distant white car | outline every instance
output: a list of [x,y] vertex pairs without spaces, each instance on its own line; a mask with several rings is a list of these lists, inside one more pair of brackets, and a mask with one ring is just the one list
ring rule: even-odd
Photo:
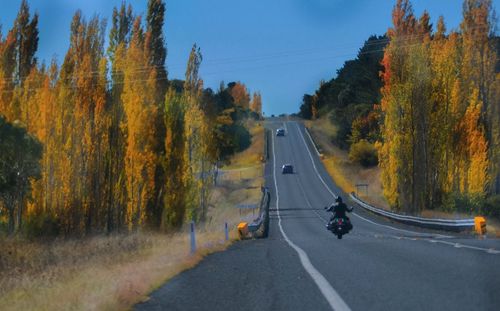
[[277,136],[285,136],[285,130],[283,128],[279,128],[278,130],[277,128],[276,135]]
[[293,174],[293,166],[290,164],[283,164],[282,167],[282,174]]

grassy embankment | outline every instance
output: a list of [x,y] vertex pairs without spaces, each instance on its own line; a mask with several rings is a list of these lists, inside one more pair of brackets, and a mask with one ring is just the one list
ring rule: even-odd
[[[330,122],[328,117],[326,116],[314,121],[304,121],[319,151],[323,156],[322,160],[329,174],[340,188],[347,193],[356,191],[356,184],[368,184],[368,191],[363,188],[359,188],[358,195],[365,201],[375,206],[389,210],[390,208],[383,195],[383,190],[380,177],[381,171],[379,167],[365,168],[358,164],[351,163],[348,158],[348,152],[340,149],[332,144],[331,138],[336,132],[336,127]],[[455,213],[451,214],[443,211],[435,210],[424,210],[421,214],[422,217],[437,218],[469,218],[470,215]],[[488,229],[490,235],[500,237],[500,223],[494,219],[487,219]]]
[[[197,229],[198,252],[194,255],[189,255],[189,239],[187,228],[178,233],[169,235],[143,232],[125,235],[99,236],[83,239],[44,241],[30,241],[23,238],[8,239],[0,236],[0,305],[2,310],[107,310],[128,309],[134,304],[147,298],[147,294],[177,274],[196,265],[207,254],[225,249],[229,244],[237,238],[234,228],[241,218],[248,218],[248,210],[244,216],[234,206],[241,203],[257,203],[260,198],[260,186],[262,182],[262,166],[260,159],[263,149],[263,126],[255,123],[250,125],[253,138],[250,148],[234,157],[233,166],[241,168],[246,166],[251,167],[242,174],[225,174],[217,186],[213,189],[206,223]],[[224,242],[223,224],[227,221],[231,227],[230,242]]]
[[368,191],[364,188],[359,188],[358,195],[366,201],[374,205],[384,208],[389,208],[388,204],[383,196],[383,191],[380,179],[380,169],[377,167],[365,168],[358,164],[350,163],[348,156],[348,152],[340,149],[331,143],[331,137],[334,136],[337,130],[335,126],[330,122],[328,117],[324,117],[314,121],[306,121],[305,123],[317,146],[319,151],[323,156],[322,160],[327,170],[340,188],[347,193],[356,192],[356,184],[368,184]]

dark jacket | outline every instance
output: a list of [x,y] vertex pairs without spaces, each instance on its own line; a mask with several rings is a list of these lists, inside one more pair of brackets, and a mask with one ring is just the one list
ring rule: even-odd
[[333,212],[335,218],[349,218],[346,216],[346,212],[351,212],[353,208],[349,208],[345,203],[341,202],[339,203],[335,203],[330,206],[327,210],[329,212]]

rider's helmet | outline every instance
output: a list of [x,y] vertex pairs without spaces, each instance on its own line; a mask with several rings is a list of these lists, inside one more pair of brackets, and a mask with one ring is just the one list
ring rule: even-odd
[[337,196],[335,200],[335,202],[340,203],[342,203],[342,199],[341,196]]

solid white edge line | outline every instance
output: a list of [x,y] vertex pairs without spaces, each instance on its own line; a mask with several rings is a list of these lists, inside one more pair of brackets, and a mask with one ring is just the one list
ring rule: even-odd
[[308,129],[305,126],[304,129],[305,127],[305,131],[309,138],[314,148],[314,149],[318,156],[319,157],[321,156],[314,142],[315,141],[313,141]]
[[[434,235],[439,236],[443,238],[448,238],[452,236],[449,236],[438,234],[423,233],[417,232],[401,229],[386,225],[379,224],[363,217],[355,213],[352,213],[356,216],[363,220],[378,226],[389,228],[398,231],[414,234],[418,237],[418,235]],[[335,196],[328,186],[326,184],[322,177],[319,173],[313,160],[312,155],[309,149],[302,133],[297,123],[295,123],[297,129],[303,141],[313,165],[315,171],[317,175],[327,190],[335,197]],[[476,250],[484,251],[491,254],[500,254],[500,251],[491,248],[489,249],[472,246],[464,244],[460,244],[460,247],[469,249]],[[454,243],[443,241],[436,241],[439,243],[456,246],[456,243]],[[309,135],[312,144],[314,147],[314,143]]]
[[[307,150],[314,169],[317,175],[324,186],[333,197],[335,198],[336,196],[331,190],[326,183],[320,174],[315,164],[314,160],[305,140],[304,136],[297,123],[295,123],[297,129]],[[379,224],[375,222],[369,220],[356,214],[357,213],[352,213],[356,216],[370,223],[380,226],[392,229],[398,231],[400,231],[410,233],[417,235],[422,235],[425,233],[421,233],[407,230],[401,229],[386,225]],[[314,146],[312,139],[309,134],[309,137],[313,146]]]
[[292,242],[286,234],[281,224],[281,218],[279,208],[279,192],[277,184],[276,171],[276,161],[274,135],[272,137],[273,159],[273,175],[276,197],[276,208],[278,219],[278,225],[281,233],[286,242],[298,253],[302,266],[311,277],[333,310],[344,311],[350,311],[350,309],[340,296],[326,279],[312,264],[306,252]]
[[437,236],[441,238],[451,238],[451,236],[449,236],[438,234],[422,233],[411,231],[393,227],[392,226],[380,224],[363,217],[353,212],[352,214],[353,214],[363,220],[372,224],[384,227],[402,232],[413,234],[418,236],[419,235],[426,235],[424,236],[430,235]]

